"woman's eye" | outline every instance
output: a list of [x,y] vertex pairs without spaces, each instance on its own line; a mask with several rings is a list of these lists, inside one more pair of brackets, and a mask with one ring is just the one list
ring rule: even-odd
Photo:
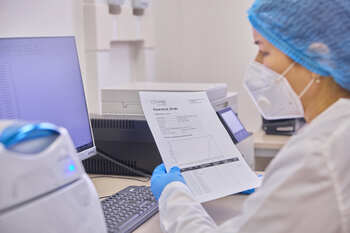
[[269,55],[269,52],[262,52],[262,56],[265,57]]

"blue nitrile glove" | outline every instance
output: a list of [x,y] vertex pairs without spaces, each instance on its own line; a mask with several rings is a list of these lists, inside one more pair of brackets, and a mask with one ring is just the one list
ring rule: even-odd
[[[249,195],[255,192],[257,190],[254,188],[252,189],[251,189],[238,193],[241,194]],[[263,177],[263,175],[259,174],[258,173],[258,178],[262,179]]]
[[167,173],[164,164],[159,164],[154,170],[151,179],[151,190],[156,199],[159,200],[160,196],[162,192],[166,186],[167,185],[172,182],[178,181],[183,183],[186,184],[186,183],[183,177],[180,172],[180,168],[178,167],[172,167],[169,173]]

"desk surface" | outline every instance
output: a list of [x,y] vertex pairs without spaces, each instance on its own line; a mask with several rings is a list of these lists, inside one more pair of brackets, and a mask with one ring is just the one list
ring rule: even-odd
[[[213,201],[202,204],[207,211],[213,218],[218,225],[238,214],[241,209],[243,202],[247,197],[246,195],[233,195]],[[109,177],[101,177],[97,175],[90,175],[100,197],[111,195],[119,191],[128,186],[133,185],[149,185],[149,182],[144,182],[133,180]],[[160,227],[159,214],[158,213],[133,232],[137,233],[146,232],[159,233],[161,232]],[[94,178],[99,177],[101,178]]]

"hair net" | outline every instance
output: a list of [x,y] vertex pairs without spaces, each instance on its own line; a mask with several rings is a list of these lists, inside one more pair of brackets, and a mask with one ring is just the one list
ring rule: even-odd
[[325,76],[332,76],[338,84],[350,91],[350,0],[256,0],[248,13],[251,24],[262,36],[295,61],[315,73]]

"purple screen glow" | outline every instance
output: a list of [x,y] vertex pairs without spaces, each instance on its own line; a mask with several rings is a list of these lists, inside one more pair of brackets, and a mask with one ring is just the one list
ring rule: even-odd
[[74,37],[48,37],[46,38],[12,38],[0,39],[0,119],[17,119],[34,122],[50,122],[63,127],[68,130],[78,151],[92,147],[93,143],[86,104],[78,57]]

